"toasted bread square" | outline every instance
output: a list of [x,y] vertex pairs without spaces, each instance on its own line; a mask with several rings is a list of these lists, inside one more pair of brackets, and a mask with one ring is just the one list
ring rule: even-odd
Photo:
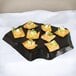
[[48,31],[52,31],[51,25],[41,25],[41,29],[46,32]]
[[60,48],[58,43],[54,40],[53,41],[46,43],[45,44],[46,47],[48,48],[49,52],[53,52],[59,49]]
[[14,38],[20,38],[25,36],[25,34],[22,28],[18,28],[13,30],[12,31]]
[[30,50],[36,48],[37,47],[37,43],[36,45],[35,41],[31,40],[26,40],[28,41],[25,41],[22,43],[24,47]]
[[45,32],[45,34],[44,34],[40,37],[44,40],[49,42],[50,41],[56,37],[53,33],[49,32]]
[[26,25],[25,23],[23,27],[27,29],[32,29],[37,27],[38,25],[37,26],[34,22],[30,21],[26,23]]
[[33,30],[29,30],[28,29],[26,38],[31,39],[39,39],[40,32],[35,31],[37,30],[31,29]]
[[64,28],[60,28],[54,33],[57,35],[61,37],[65,37],[68,33],[69,35],[69,30]]

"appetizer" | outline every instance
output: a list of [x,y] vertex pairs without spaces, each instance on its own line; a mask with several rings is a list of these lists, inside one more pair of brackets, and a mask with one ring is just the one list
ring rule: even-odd
[[27,29],[32,29],[37,27],[37,26],[34,22],[30,21],[26,23],[23,27]]
[[26,38],[31,39],[39,39],[40,32],[38,32],[34,29],[30,30],[29,31],[28,29]]
[[62,27],[59,27],[57,31],[56,30],[55,34],[61,37],[65,37],[69,32],[69,30]]
[[41,25],[41,29],[46,32],[47,31],[52,31],[51,25]]
[[25,41],[22,43],[24,47],[30,50],[36,48],[37,47],[37,43],[36,45],[35,41],[31,40],[26,40],[28,41]]
[[21,28],[13,29],[12,31],[14,38],[20,38],[25,36],[25,34],[22,28],[20,27]]
[[46,43],[45,44],[46,47],[48,48],[49,52],[53,52],[59,49],[60,48],[58,44],[54,39],[53,41]]
[[53,35],[54,34],[48,31],[46,32],[44,33],[46,34],[44,34],[40,37],[44,40],[48,41],[48,42],[55,38],[57,36]]

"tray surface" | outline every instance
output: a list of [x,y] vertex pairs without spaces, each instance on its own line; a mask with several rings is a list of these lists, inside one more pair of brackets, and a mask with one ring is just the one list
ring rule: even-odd
[[[43,23],[38,23],[34,22],[37,26],[38,24],[38,27],[34,29],[37,31],[40,31],[40,34],[39,39],[34,39],[34,41],[39,45],[37,47],[31,50],[26,49],[22,44],[22,42],[27,41],[25,40],[29,40],[24,36],[25,37],[15,39],[12,33],[12,30],[7,33],[3,38],[4,42],[5,41],[18,51],[20,54],[28,60],[31,61],[37,58],[42,58],[50,60],[51,59],[68,51],[72,49],[73,47],[71,40],[70,33],[64,37],[62,38],[57,35],[54,33],[59,27],[51,26],[52,28],[52,33],[56,35],[56,37],[52,40],[54,40],[59,44],[60,48],[57,50],[53,52],[49,52],[49,51],[45,45],[42,45],[48,42],[46,41],[42,39],[41,40],[41,35],[44,34],[44,31],[41,30],[41,25],[43,25]],[[21,27],[23,30],[26,36],[28,29],[26,29],[23,27],[24,25],[25,24],[21,25],[18,27],[16,29]]]

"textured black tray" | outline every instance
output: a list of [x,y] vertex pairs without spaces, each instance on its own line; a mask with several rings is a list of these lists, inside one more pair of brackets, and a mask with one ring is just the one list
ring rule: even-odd
[[[66,52],[72,49],[73,47],[71,40],[70,33],[66,36],[63,38],[62,38],[58,36],[55,36],[57,37],[53,40],[56,40],[58,43],[60,47],[60,49],[55,51],[56,52],[49,52],[47,48],[43,45],[46,41],[45,41],[40,38],[37,40],[35,40],[38,45],[38,47],[30,51],[25,48],[21,43],[26,40],[27,40],[25,37],[16,39],[15,40],[12,34],[12,31],[9,31],[3,38],[4,42],[5,41],[18,51],[18,52],[28,60],[31,61],[37,58],[41,58],[48,59],[48,60],[53,58]],[[40,28],[42,24],[40,23],[35,23],[39,26],[36,28],[36,30],[41,32],[41,34],[45,33],[40,29],[42,28]],[[51,32],[53,33],[59,28],[57,27],[52,26],[53,31]],[[26,35],[27,29],[26,31],[23,27],[23,25],[20,26],[16,28],[22,27]]]

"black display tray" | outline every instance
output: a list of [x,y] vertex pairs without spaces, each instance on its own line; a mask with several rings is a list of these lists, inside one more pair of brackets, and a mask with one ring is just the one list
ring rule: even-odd
[[[28,60],[31,61],[37,58],[42,58],[50,60],[51,59],[66,52],[72,49],[73,47],[71,40],[70,33],[66,36],[63,38],[62,38],[58,36],[55,36],[57,37],[53,40],[56,40],[58,43],[60,47],[61,48],[53,52],[49,52],[47,48],[43,45],[46,41],[45,41],[40,38],[37,40],[35,40],[38,45],[38,47],[30,51],[25,48],[21,43],[26,40],[28,39],[24,37],[22,38],[15,39],[12,34],[12,31],[9,31],[3,38],[4,42],[5,41],[18,51],[20,54]],[[34,29],[36,29],[36,30],[41,32],[41,34],[40,34],[41,36],[44,32],[41,30],[40,26],[41,28],[42,23],[34,23],[38,25],[38,27]],[[53,29],[52,33],[53,33],[59,28],[57,27],[52,26],[52,31]],[[22,27],[26,35],[27,29],[26,31],[23,27],[23,25],[20,26],[16,28]]]

